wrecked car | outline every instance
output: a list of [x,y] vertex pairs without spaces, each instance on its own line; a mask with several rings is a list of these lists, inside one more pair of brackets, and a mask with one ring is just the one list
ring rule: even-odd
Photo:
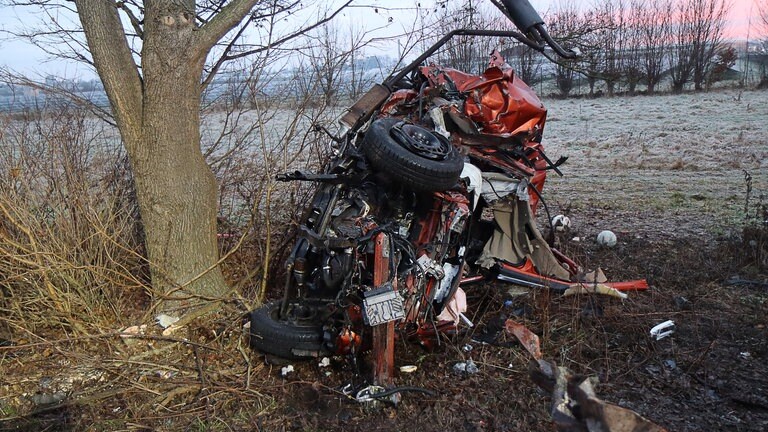
[[370,90],[341,117],[342,134],[332,137],[335,154],[320,173],[295,172],[280,175],[280,181],[314,181],[317,190],[306,210],[287,263],[282,299],[265,305],[250,314],[251,346],[265,353],[293,360],[330,355],[348,356],[354,364],[361,353],[371,351],[373,384],[390,385],[394,362],[394,335],[431,347],[442,335],[455,333],[461,323],[472,325],[464,315],[467,300],[462,285],[490,278],[524,287],[557,290],[614,292],[647,287],[644,280],[612,284],[599,277],[586,277],[579,265],[558,251],[544,237],[535,222],[548,173],[558,170],[566,158],[550,159],[541,145],[548,112],[531,88],[518,78],[499,53],[493,53],[486,72],[476,75],[423,62],[454,35],[511,37],[539,50],[550,49],[563,57],[573,57],[548,36],[539,17],[527,2],[505,0],[503,10],[523,32],[457,30],[447,35],[410,65]]

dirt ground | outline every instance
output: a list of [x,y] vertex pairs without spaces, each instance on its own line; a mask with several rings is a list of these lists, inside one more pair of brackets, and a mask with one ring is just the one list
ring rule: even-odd
[[[544,100],[550,111],[545,140],[550,157],[570,156],[562,178],[550,177],[544,193],[551,214],[565,213],[574,221],[570,231],[560,236],[561,249],[587,268],[601,267],[612,280],[647,278],[652,286],[647,292],[632,292],[627,300],[589,296],[562,297],[542,290],[521,294],[500,283],[467,285],[470,319],[476,324],[432,351],[399,340],[395,363],[418,366],[414,373],[396,373],[396,385],[425,388],[434,394],[405,393],[399,406],[372,407],[356,403],[341,393],[340,387],[357,379],[351,366],[335,358],[327,368],[315,362],[293,363],[295,371],[283,379],[280,364],[269,364],[240,337],[242,306],[235,303],[211,325],[197,326],[170,337],[153,336],[127,347],[113,334],[57,342],[17,341],[0,353],[0,430],[333,430],[366,431],[416,430],[429,431],[551,431],[550,398],[528,379],[529,355],[499,328],[506,318],[515,318],[541,337],[543,357],[580,374],[598,377],[597,393],[606,401],[632,409],[672,431],[768,431],[768,228],[760,206],[768,201],[768,92],[730,90],[706,94],[621,98]],[[677,326],[673,336],[657,341],[648,336],[651,326],[672,319]],[[603,228],[617,232],[619,243],[613,248],[598,247],[593,238]],[[470,359],[479,367],[475,374],[456,374],[453,365]],[[58,393],[67,394],[59,404],[40,403]]]

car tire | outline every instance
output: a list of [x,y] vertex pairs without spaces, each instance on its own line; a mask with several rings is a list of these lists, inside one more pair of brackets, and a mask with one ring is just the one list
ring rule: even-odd
[[[427,129],[412,125],[408,125],[400,119],[394,118],[385,118],[374,121],[369,128],[364,137],[361,148],[375,170],[381,172],[394,181],[398,182],[414,190],[430,192],[448,190],[456,185],[464,166],[463,157],[460,153],[448,140],[438,136]],[[418,131],[421,137],[430,140],[431,145],[438,151],[432,152],[429,148],[425,151],[405,145],[392,130],[404,126],[413,131]]]
[[317,357],[328,352],[324,348],[323,327],[315,322],[299,323],[279,318],[280,300],[266,304],[250,313],[250,343],[252,347],[264,353],[287,359],[304,359]]

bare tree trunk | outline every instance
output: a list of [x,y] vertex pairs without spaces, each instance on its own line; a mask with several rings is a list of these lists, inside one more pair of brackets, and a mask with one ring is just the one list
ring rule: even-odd
[[163,310],[196,308],[207,298],[226,292],[227,285],[217,265],[218,255],[216,235],[216,182],[200,151],[200,114],[201,78],[204,62],[210,47],[244,16],[257,1],[236,0],[223,9],[206,29],[195,26],[195,0],[145,1],[141,76],[126,40],[115,2],[103,0],[76,0],[77,9],[96,68],[102,80],[129,156],[135,176],[137,194],[144,230],[154,296],[157,303]]
[[[200,151],[200,83],[205,56],[190,48],[194,43],[194,1],[179,2],[152,2],[147,4],[142,66],[144,73],[144,104],[141,139],[126,142],[136,174],[139,202],[145,227],[147,248],[154,289],[161,294],[175,293],[172,297],[183,297],[191,294],[213,296],[224,291],[226,284],[218,266],[198,278],[203,271],[216,263],[218,256],[216,241],[216,182]],[[191,282],[188,287],[177,291],[178,286]]]
[[[549,27],[552,35],[563,43],[567,47],[577,47],[583,52],[587,53],[586,58],[591,60],[592,45],[583,41],[584,36],[591,33],[591,25],[588,19],[580,16],[576,4],[571,1],[564,1],[557,4],[555,11],[549,19]],[[567,97],[573,88],[575,73],[575,61],[561,61],[556,64],[555,74],[556,84],[561,96]],[[587,79],[591,79],[590,84],[591,89],[590,95],[593,91],[594,81],[593,75],[586,73]]]
[[566,97],[569,95],[573,88],[574,79],[575,73],[573,69],[573,65],[569,63],[561,64],[556,64],[556,84],[561,96]]
[[588,75],[587,78],[586,77],[589,87],[589,96],[593,98],[595,94],[594,89],[596,83],[596,79],[594,75]]
[[672,89],[674,93],[681,93],[687,83],[694,81],[695,86],[698,78],[696,75],[699,50],[703,47],[701,45],[700,10],[701,2],[711,0],[688,0],[678,3],[676,19],[672,20],[675,27],[673,40],[670,52],[671,63]]
[[722,45],[723,36],[727,15],[725,0],[690,0],[692,27],[692,44],[693,82],[696,90],[703,90],[712,68],[715,55]]
[[670,0],[648,0],[648,4],[643,0],[636,0],[633,6],[637,11],[637,17],[636,22],[639,28],[640,48],[642,52],[641,60],[644,76],[647,82],[647,88],[648,94],[654,94],[657,84],[662,80],[664,69],[667,65],[669,57],[668,52],[668,46],[672,37],[670,22],[672,18],[673,7]]
[[621,66],[622,72],[628,87],[628,91],[629,95],[635,95],[637,86],[644,77],[642,66],[642,51],[644,48],[642,44],[642,26],[641,22],[642,14],[642,9],[637,0],[633,0],[629,4],[625,21],[626,29],[626,40],[621,58]]

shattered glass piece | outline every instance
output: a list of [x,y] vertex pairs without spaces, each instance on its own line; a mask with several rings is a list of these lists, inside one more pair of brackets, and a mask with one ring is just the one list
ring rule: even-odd
[[454,364],[453,369],[454,373],[461,375],[470,375],[479,372],[479,369],[471,359],[465,362],[461,362]]

